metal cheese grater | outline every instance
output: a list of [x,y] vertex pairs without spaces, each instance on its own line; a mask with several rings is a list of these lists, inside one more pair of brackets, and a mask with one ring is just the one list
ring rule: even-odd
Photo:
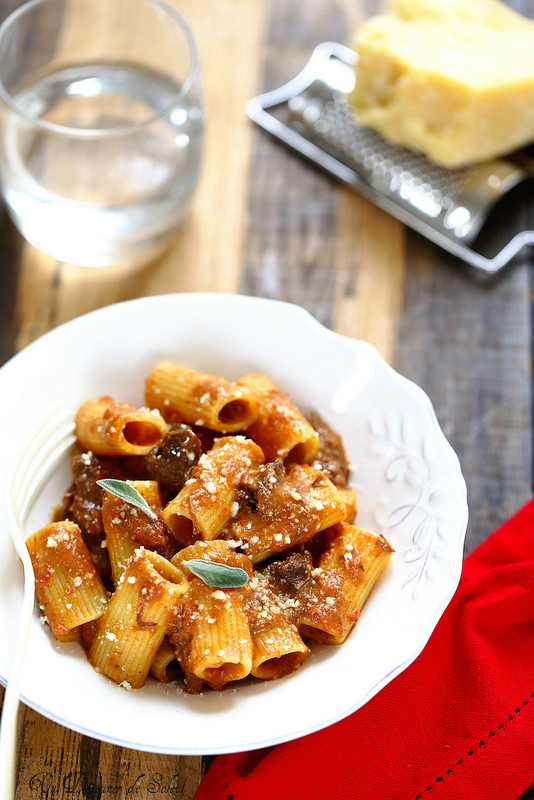
[[482,277],[495,276],[526,246],[534,244],[534,231],[524,230],[517,233],[493,257],[487,257],[473,248],[474,244],[495,205],[516,186],[534,177],[534,170],[528,163],[507,159],[499,159],[479,165],[460,169],[447,169],[434,164],[424,156],[402,147],[389,144],[375,131],[358,125],[354,111],[346,100],[354,85],[357,54],[340,44],[327,42],[319,45],[302,71],[284,86],[249,100],[246,111],[249,117],[267,131],[405,224],[469,265]]

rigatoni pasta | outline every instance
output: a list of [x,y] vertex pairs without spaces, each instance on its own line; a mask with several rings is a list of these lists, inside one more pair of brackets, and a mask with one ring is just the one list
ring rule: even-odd
[[89,661],[95,669],[129,688],[140,688],[144,683],[173,616],[178,606],[178,598],[187,591],[188,584],[182,573],[163,557],[139,547],[134,553],[118,582],[117,587],[105,612],[102,617],[88,654]]
[[289,624],[282,626],[276,626],[266,630],[260,630],[252,634],[253,648],[253,656],[251,674],[255,677],[265,680],[279,679],[293,672],[300,667],[304,660],[309,655],[310,650],[301,637],[295,625]]
[[253,656],[251,672],[255,677],[265,680],[270,680],[283,677],[297,670],[311,651],[301,637],[297,627],[292,620],[292,616],[282,599],[272,588],[263,574],[257,572],[250,584],[251,592],[247,599],[247,608],[253,644]]
[[317,432],[285,393],[280,390],[267,376],[261,373],[253,373],[242,378],[237,384],[250,390],[258,403],[258,415],[248,428],[248,435],[257,442],[263,449],[267,460],[271,461],[277,458],[298,463],[310,463],[317,453],[319,446],[319,437]]
[[157,682],[164,683],[169,683],[176,679],[179,668],[177,664],[177,660],[175,650],[169,639],[166,636],[157,650],[151,665],[150,673]]
[[26,544],[32,563],[35,576],[36,594],[42,611],[56,638],[64,640],[74,632],[81,626],[102,616],[108,604],[108,596],[91,558],[78,525],[71,521],[61,521],[49,524],[29,537]]
[[[344,500],[338,490],[324,473],[308,465],[293,464],[289,469],[269,470],[267,479],[263,474],[260,480],[261,486],[270,485],[269,491],[265,492],[256,487],[254,502],[240,513],[229,523],[229,536],[241,540],[243,551],[256,563],[283,551],[307,542],[316,534],[345,519],[347,510]],[[251,491],[255,490],[254,484]]]
[[105,539],[113,580],[117,584],[126,568],[131,557],[139,546],[151,549],[162,548],[168,541],[167,529],[163,521],[157,517],[157,513],[163,511],[163,504],[158,482],[149,480],[131,480],[127,483],[143,497],[156,516],[155,520],[151,518],[104,488],[102,502],[102,521],[105,532]]
[[103,456],[146,455],[155,443],[161,439],[168,427],[158,410],[139,409],[127,403],[117,403],[109,396],[88,399],[80,408],[76,416],[76,435],[81,445],[85,450]]
[[300,621],[301,635],[329,644],[343,644],[355,624],[371,590],[388,562],[392,549],[384,537],[359,527],[344,523],[335,526],[329,533],[328,541],[318,562]]
[[250,674],[252,665],[252,640],[242,598],[235,590],[216,589],[208,586],[199,578],[194,578],[191,582],[189,590],[184,598],[179,624],[170,640],[174,645],[186,679],[191,675],[203,683],[217,689],[229,683],[243,679]]
[[208,375],[187,367],[166,361],[158,364],[146,380],[145,397],[148,406],[159,410],[162,414],[187,423],[206,427],[212,430],[225,433],[245,430],[257,417],[258,409],[258,402],[248,387],[228,381],[223,378]]
[[186,573],[190,585],[182,600],[180,612],[171,628],[170,637],[184,672],[187,686],[191,678],[218,689],[228,683],[243,679],[250,674],[252,667],[253,643],[245,606],[250,589],[248,580],[243,586],[224,589],[209,585],[190,571],[190,565],[194,560],[220,564],[244,570],[248,579],[253,576],[252,562],[244,555],[238,554],[223,540],[201,542],[184,548],[173,557],[172,562]]
[[236,515],[239,509],[239,487],[247,482],[264,460],[264,456],[261,449],[254,441],[243,436],[225,436],[215,441],[212,447],[201,456],[184,486],[178,494],[166,507],[163,513],[163,518],[179,543],[185,545],[198,538],[209,540],[217,538]]
[[75,415],[79,452],[73,458],[73,478],[53,523],[28,537],[27,544],[35,567],[38,598],[53,634],[59,640],[78,638],[93,668],[126,688],[140,688],[148,678],[163,682],[180,680],[188,693],[222,689],[243,680],[273,680],[289,675],[306,663],[313,641],[336,646],[346,641],[393,551],[382,535],[356,526],[357,496],[349,483],[350,467],[341,439],[317,413],[307,417],[271,379],[258,371],[231,382],[167,360],[156,365],[145,381],[145,408],[105,396],[87,399]]

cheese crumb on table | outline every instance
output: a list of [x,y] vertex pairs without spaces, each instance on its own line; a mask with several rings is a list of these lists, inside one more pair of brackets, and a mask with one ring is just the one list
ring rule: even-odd
[[534,140],[534,21],[524,18],[497,0],[392,0],[390,11],[372,18],[363,24],[357,33],[354,46],[358,56],[355,88],[349,99],[356,109],[359,123],[377,130],[389,141],[420,151],[436,163],[449,167],[458,167],[487,160],[510,152]]

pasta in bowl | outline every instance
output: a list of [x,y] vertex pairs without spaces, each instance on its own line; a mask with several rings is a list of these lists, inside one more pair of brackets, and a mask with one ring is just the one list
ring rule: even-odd
[[[80,625],[69,600],[58,617],[57,642],[36,614],[23,683],[23,700],[54,720],[95,737],[138,749],[185,754],[227,752],[266,746],[312,732],[356,710],[419,654],[458,583],[467,515],[464,484],[457,459],[442,433],[425,393],[388,367],[369,345],[330,333],[299,307],[239,296],[194,294],[147,298],[102,309],[58,328],[26,349],[0,371],[0,384],[21,386],[20,424],[38,415],[30,399],[38,385],[43,409],[57,400],[57,382],[41,382],[44,372],[62,379],[70,353],[78,354],[61,389],[76,418],[81,459],[114,462],[117,447],[126,441],[131,451],[120,454],[121,470],[107,470],[101,490],[105,538],[92,541],[109,557],[113,595],[101,570],[92,609],[84,623],[84,643],[95,671],[77,643],[68,641]],[[48,527],[51,511],[72,481],[68,457],[41,492],[27,525],[39,584],[39,568],[61,570],[61,547],[75,550],[81,539],[75,513],[65,513]],[[183,425],[203,442],[196,449],[189,431],[181,454],[193,464],[177,492],[166,487],[154,457],[147,477],[145,461],[172,429]],[[5,577],[18,569],[7,538],[3,540],[0,618],[4,640],[15,637],[16,620],[11,613],[21,595],[21,584]],[[308,422],[311,411],[319,413],[327,430],[338,432],[353,470],[347,483],[320,458],[318,427]],[[242,586],[219,588],[195,573],[198,563],[244,574]],[[144,512],[119,495],[125,484],[151,509],[159,524],[144,524]],[[139,617],[156,595],[167,598],[158,608],[180,610],[169,617]],[[3,433],[13,455],[20,449],[21,428],[6,425]],[[80,574],[72,572],[65,579],[90,585],[88,564],[80,554]],[[151,676],[165,678],[178,657],[179,681],[158,682]],[[136,654],[132,671],[118,654],[128,649]],[[287,404],[277,423],[272,414],[282,397]],[[233,632],[234,655],[226,653],[230,628]],[[366,575],[365,581],[349,579],[354,552],[353,573]],[[268,507],[276,524],[266,525]],[[0,676],[8,674],[0,654]],[[9,464],[4,464],[4,484],[9,478]],[[54,622],[53,601],[46,618]],[[38,679],[30,666],[39,663]]]
[[309,420],[267,376],[256,372],[233,382],[167,361],[157,364],[145,381],[145,409],[104,396],[86,400],[75,413],[78,454],[73,457],[74,478],[53,521],[29,536],[26,543],[32,561],[40,610],[57,641],[80,641],[94,669],[126,688],[141,688],[149,675],[163,682],[171,681],[178,665],[186,692],[197,694],[208,687],[219,690],[230,683],[252,677],[266,680],[284,677],[298,669],[310,654],[307,639],[334,645],[344,644],[393,551],[383,536],[356,526],[356,492],[347,485],[350,468],[341,438],[314,412]]

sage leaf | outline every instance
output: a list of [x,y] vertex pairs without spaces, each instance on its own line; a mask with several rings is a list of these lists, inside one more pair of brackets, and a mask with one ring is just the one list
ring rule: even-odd
[[126,482],[118,479],[102,479],[97,481],[97,485],[114,495],[125,502],[133,506],[148,516],[152,520],[156,520],[157,516],[152,510],[142,496],[136,489]]
[[192,559],[182,562],[191,572],[202,580],[210,587],[219,588],[237,588],[244,585],[248,579],[248,575],[246,571],[240,568],[231,566],[221,563],[208,561],[201,559]]

